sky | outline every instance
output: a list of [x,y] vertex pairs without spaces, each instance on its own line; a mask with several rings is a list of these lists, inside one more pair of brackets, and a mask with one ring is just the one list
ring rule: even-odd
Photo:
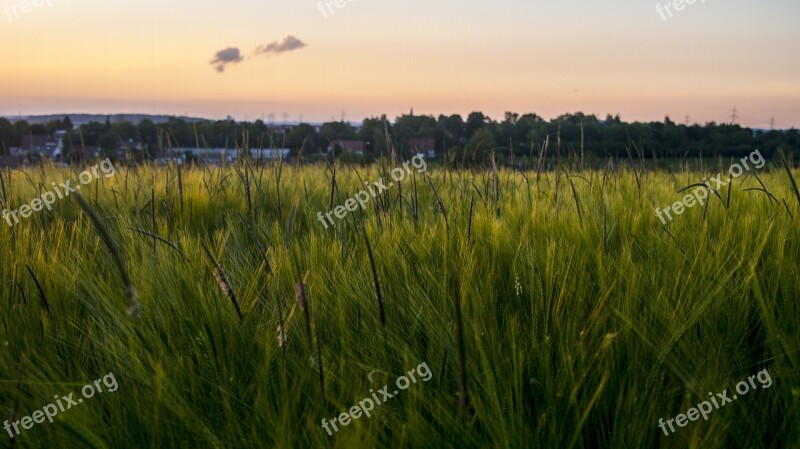
[[[334,0],[326,7],[328,0],[35,0],[0,0],[0,115],[63,113],[132,113],[185,114],[210,118],[232,116],[241,120],[307,121],[356,120],[385,113],[390,117],[409,112],[434,115],[482,111],[497,120],[507,111],[536,113],[548,119],[566,113],[619,114],[623,120],[662,120],[667,116],[679,123],[730,122],[735,107],[737,123],[755,127],[800,127],[800,26],[800,3],[796,0],[698,0],[677,10],[673,0],[379,0]],[[221,65],[217,53],[230,62]]]

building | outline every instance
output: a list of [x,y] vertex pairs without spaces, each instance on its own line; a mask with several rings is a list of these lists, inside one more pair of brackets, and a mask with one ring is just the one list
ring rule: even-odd
[[251,149],[250,152],[251,156],[255,159],[261,159],[272,160],[285,159],[288,157],[291,150],[284,148],[278,149]]
[[170,163],[177,165],[183,165],[186,161],[186,155],[185,151],[192,151],[190,150],[186,150],[182,151],[176,150],[170,150],[161,153],[156,159],[156,163],[160,165],[167,165]]
[[[188,149],[189,153],[198,160],[207,164],[220,165],[234,162],[237,157],[237,151],[233,149],[221,148],[203,148],[199,149],[193,148],[195,149]],[[186,149],[178,149],[185,154],[186,154]]]
[[73,146],[69,152],[67,158],[74,161],[76,160],[81,161],[91,161],[97,158],[101,155],[101,150],[99,146],[87,146]]
[[53,137],[45,135],[25,135],[23,138],[22,143],[18,150],[18,153],[12,153],[12,155],[25,155],[30,154],[51,159],[54,159],[62,155],[63,149],[63,140],[59,137]]
[[0,168],[17,168],[25,165],[26,161],[25,157],[20,155],[7,155],[9,156],[0,155]]
[[170,154],[166,155],[166,159],[174,160],[177,156],[175,156],[176,153],[182,155],[184,160],[190,155],[199,162],[214,165],[221,165],[234,162],[237,157],[237,150],[224,148],[173,148]]
[[331,142],[328,148],[328,153],[332,152],[338,145],[343,151],[359,155],[364,155],[365,149],[365,142],[358,140],[335,140]]
[[421,153],[430,158],[436,158],[436,150],[435,139],[429,138],[410,138],[408,141],[408,146],[410,150],[414,153]]
[[140,141],[132,139],[128,139],[127,141],[120,140],[117,144],[117,156],[121,158],[127,158],[127,154],[128,155],[132,153],[141,152],[145,150],[145,145],[140,142]]

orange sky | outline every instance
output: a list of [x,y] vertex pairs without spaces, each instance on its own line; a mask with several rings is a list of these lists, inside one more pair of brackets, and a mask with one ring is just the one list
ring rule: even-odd
[[[664,20],[655,9],[658,2],[619,0],[610,5],[584,0],[542,2],[438,0],[433,4],[419,0],[353,0],[322,14],[316,0],[271,1],[233,0],[224,3],[186,0],[122,2],[91,0],[40,0],[42,4],[23,13],[20,0],[0,0],[0,114],[148,112],[251,119],[274,115],[279,122],[286,113],[290,120],[326,120],[343,115],[351,121],[382,113],[393,116],[413,108],[418,113],[466,113],[479,109],[498,119],[504,111],[534,112],[549,118],[566,112],[619,113],[626,120],[661,120],[667,114],[677,121],[727,121],[736,106],[741,124],[767,127],[772,117],[780,127],[800,126],[800,61],[793,50],[800,41],[800,31],[794,22],[800,15],[800,1],[698,1]],[[289,33],[306,43],[304,47],[278,54],[253,55],[255,47],[277,41]],[[239,48],[244,59],[219,73],[209,63],[217,51],[231,47]]]

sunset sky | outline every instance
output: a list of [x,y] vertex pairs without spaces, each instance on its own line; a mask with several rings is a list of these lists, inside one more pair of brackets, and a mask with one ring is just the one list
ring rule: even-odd
[[[0,0],[0,114],[87,113],[163,113],[253,120],[274,114],[276,119],[319,121],[342,117],[354,121],[386,112],[391,118],[412,108],[418,114],[463,113],[479,109],[497,120],[505,111],[534,112],[548,118],[577,110],[603,116],[619,113],[624,120],[662,120],[666,114],[678,122],[728,121],[735,106],[742,124],[767,128],[772,117],[778,127],[800,127],[800,26],[800,3],[796,0],[699,0],[663,21],[654,1],[540,0],[352,0],[325,16],[315,0],[150,0],[128,1],[90,0],[41,0],[44,4],[22,13],[19,0]],[[279,41],[289,34],[306,45],[292,51],[255,53],[255,48]],[[218,51],[238,47],[244,60],[218,71],[211,63]]]

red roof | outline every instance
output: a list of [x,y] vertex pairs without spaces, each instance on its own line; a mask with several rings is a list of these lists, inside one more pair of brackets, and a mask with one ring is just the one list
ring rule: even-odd
[[408,145],[410,149],[418,151],[428,151],[435,150],[435,139],[429,138],[410,138],[408,141]]
[[365,145],[363,141],[355,140],[334,140],[332,143],[333,146],[339,145],[345,150],[357,153],[364,153]]

